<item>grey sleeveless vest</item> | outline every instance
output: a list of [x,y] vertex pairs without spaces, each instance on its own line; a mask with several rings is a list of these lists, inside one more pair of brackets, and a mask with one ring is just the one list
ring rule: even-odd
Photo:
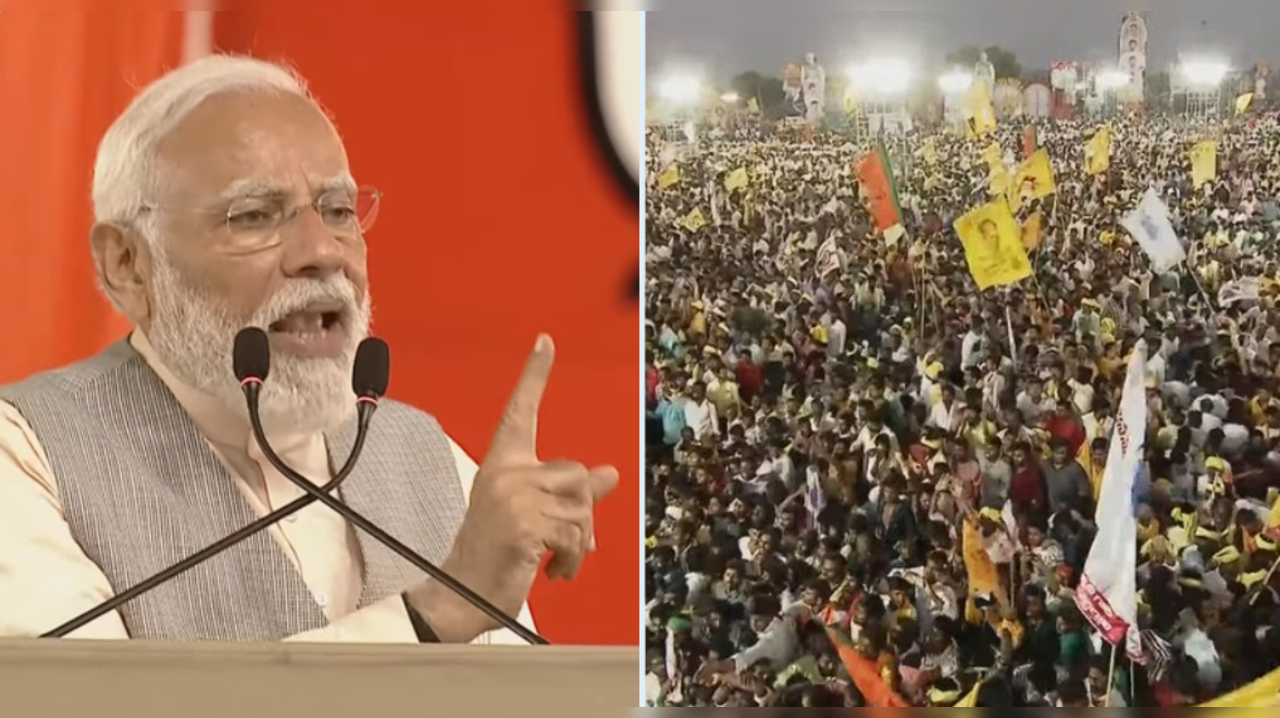
[[[95,358],[0,388],[0,399],[12,403],[29,423],[49,459],[72,535],[100,568],[118,593],[254,521],[256,516],[192,421],[148,364],[127,342],[117,343]],[[120,611],[131,636],[138,639],[272,641],[327,625],[327,620],[296,569],[271,536],[262,531],[229,550],[126,604]],[[375,416],[359,462],[338,493],[344,502],[428,559],[438,563],[446,557],[467,505],[448,440],[435,418],[405,405],[385,400]],[[398,593],[426,577],[376,541],[357,531],[365,571],[361,608]],[[345,460],[355,437],[354,422],[325,437],[333,471]]]

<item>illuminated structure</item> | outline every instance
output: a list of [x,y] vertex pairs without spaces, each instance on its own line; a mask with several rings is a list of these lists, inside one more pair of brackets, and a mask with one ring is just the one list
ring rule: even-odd
[[1123,19],[1119,35],[1119,58],[1118,70],[1124,74],[1127,80],[1124,86],[1117,89],[1118,100],[1123,102],[1138,103],[1143,102],[1145,87],[1145,73],[1147,66],[1147,52],[1148,32],[1145,20],[1140,12],[1128,12]]
[[1211,120],[1221,116],[1223,104],[1222,91],[1223,82],[1230,71],[1229,65],[1224,61],[1207,57],[1194,56],[1179,59],[1170,75],[1172,93],[1176,102],[1180,97],[1185,104],[1184,113],[1187,118],[1195,120]]
[[882,133],[898,134],[910,131],[915,126],[907,105],[907,94],[915,75],[910,65],[901,60],[884,58],[871,60],[855,66],[849,70],[848,105],[854,108],[852,120],[855,134],[859,136],[878,135]]
[[822,125],[826,112],[826,100],[827,84],[826,71],[818,62],[816,55],[810,53],[805,55],[804,62],[800,68],[801,76],[801,93],[803,104],[805,109],[804,116],[811,126],[817,127]]

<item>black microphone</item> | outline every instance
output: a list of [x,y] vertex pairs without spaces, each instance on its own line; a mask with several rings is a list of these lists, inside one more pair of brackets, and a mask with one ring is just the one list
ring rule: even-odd
[[[107,600],[52,630],[41,634],[40,638],[61,638],[143,594],[219,554],[292,515],[316,501],[314,495],[306,495],[293,501],[249,524],[224,538]],[[316,490],[327,493],[337,489],[352,472],[365,443],[371,418],[389,383],[389,351],[384,341],[370,338],[361,343],[356,356],[353,371],[352,387],[357,397],[358,424],[356,437],[349,456],[330,481]],[[269,371],[269,350],[265,333],[247,337],[243,347],[240,340],[243,332],[237,338],[233,360],[237,378],[244,386],[255,386],[259,390]],[[259,341],[261,346],[252,346]]]
[[[260,393],[270,361],[268,340],[265,331],[255,326],[241,330],[236,338],[233,356],[237,364],[236,373],[246,397],[252,430],[265,459],[284,476],[316,500],[330,508],[430,577],[438,581],[511,632],[533,645],[549,645],[549,641],[526,627],[481,596],[420,555],[357,512],[312,483],[285,464],[270,446],[262,425],[259,408]],[[384,342],[381,346],[381,355],[389,362],[388,349]],[[253,376],[249,368],[257,369],[263,376]],[[245,369],[244,375],[240,371],[241,361]],[[369,350],[372,355],[380,350]]]

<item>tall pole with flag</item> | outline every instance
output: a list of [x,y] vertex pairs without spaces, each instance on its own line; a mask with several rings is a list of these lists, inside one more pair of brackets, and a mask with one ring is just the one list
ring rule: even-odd
[[1145,391],[1146,344],[1140,340],[1130,358],[1119,412],[1112,435],[1095,518],[1098,532],[1086,561],[1076,597],[1081,612],[1108,643],[1115,649],[1123,645],[1131,660],[1141,663],[1140,635],[1136,623],[1136,521],[1134,501],[1135,478],[1143,462],[1147,412]]

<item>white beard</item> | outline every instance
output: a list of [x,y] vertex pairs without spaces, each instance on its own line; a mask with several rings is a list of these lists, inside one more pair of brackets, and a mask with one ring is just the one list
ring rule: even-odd
[[315,302],[340,300],[345,306],[339,323],[347,333],[347,344],[342,353],[334,358],[302,358],[276,352],[271,358],[270,372],[260,394],[260,416],[266,432],[311,433],[332,431],[355,414],[355,396],[350,384],[356,348],[369,334],[371,307],[368,293],[358,300],[355,286],[343,276],[333,274],[322,280],[294,280],[265,302],[247,321],[234,317],[223,304],[187,283],[167,259],[158,253],[154,255],[154,309],[148,338],[167,368],[182,382],[217,399],[247,422],[248,412],[245,396],[232,370],[232,350],[236,334],[247,326],[266,329],[280,319]]

